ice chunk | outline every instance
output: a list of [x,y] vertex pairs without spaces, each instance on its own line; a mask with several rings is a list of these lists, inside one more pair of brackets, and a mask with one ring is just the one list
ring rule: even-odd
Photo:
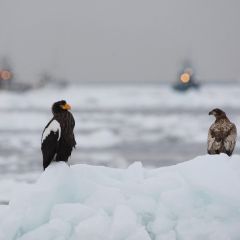
[[118,205],[124,203],[125,201],[124,197],[120,190],[116,188],[106,187],[102,186],[97,188],[96,192],[95,192],[86,200],[86,204],[89,206],[96,208],[102,208],[109,212],[110,214],[117,206]]
[[[204,189],[205,191],[209,191],[217,195],[218,198],[225,196],[229,199],[230,198],[240,201],[240,193],[239,176],[235,170],[231,168],[230,159],[226,154],[222,154],[218,156],[214,155],[209,155],[198,157],[192,161],[186,162],[178,166],[179,170],[189,184],[195,188],[200,189]],[[233,185],[235,187],[229,187]]]
[[96,240],[107,239],[109,230],[110,223],[110,219],[106,213],[102,210],[100,210],[92,217],[80,222],[75,229],[74,234],[72,238],[74,240],[84,239],[89,240]]
[[18,238],[18,240],[44,240],[51,240],[55,239],[62,240],[67,240],[71,232],[71,225],[59,219],[53,219],[48,223],[43,225],[38,228],[23,235],[22,237]]
[[151,240],[150,236],[149,235],[145,229],[144,227],[141,227],[135,231],[134,234],[133,234],[129,237],[125,240]]
[[88,218],[93,215],[94,215],[95,211],[93,209],[86,206],[82,204],[76,203],[68,203],[64,204],[58,204],[54,206],[51,212],[50,220],[51,219],[56,219],[54,218],[61,219],[70,223],[71,224],[78,224],[79,222],[84,220]]
[[132,164],[127,168],[124,179],[126,181],[130,181],[131,183],[134,182],[139,182],[143,181],[144,177],[144,170],[142,166],[142,163],[138,162],[136,162]]
[[153,233],[156,235],[160,234],[161,233],[167,233],[174,229],[176,222],[169,218],[165,216],[158,215],[156,219],[155,219],[153,223],[151,223],[148,229]]
[[81,239],[88,240],[174,240],[178,239],[189,240],[238,240],[240,235],[240,156],[234,156],[230,158],[223,154],[213,156],[205,155],[178,165],[150,170],[144,169],[140,163],[135,163],[127,169],[117,169],[84,165],[77,165],[69,167],[66,163],[56,163],[50,165],[35,184],[27,185],[21,185],[12,195],[9,206],[0,206],[0,240],[36,240],[40,239],[55,240],[77,240]]
[[137,224],[137,217],[135,213],[128,207],[124,205],[119,205],[115,210],[114,212],[112,224],[109,235],[109,240],[119,240],[126,239],[129,235],[134,233],[134,231],[136,231],[138,225]]
[[170,231],[166,233],[162,234],[156,236],[156,240],[177,240],[176,232],[173,230]]

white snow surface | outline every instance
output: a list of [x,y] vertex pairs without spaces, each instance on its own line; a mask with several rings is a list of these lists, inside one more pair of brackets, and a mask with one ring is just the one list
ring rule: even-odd
[[62,162],[52,164],[41,175],[36,183],[18,187],[13,194],[9,206],[0,206],[0,240],[77,240],[81,239],[88,240],[210,240],[239,240],[240,234],[240,156],[235,155],[230,158],[224,154],[211,156],[207,155],[197,157],[190,161],[169,167],[154,169],[145,169],[139,161],[124,169],[117,169],[99,166],[79,165],[69,166]]

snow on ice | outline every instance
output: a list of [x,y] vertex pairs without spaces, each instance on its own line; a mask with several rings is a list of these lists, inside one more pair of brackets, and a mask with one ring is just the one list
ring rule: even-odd
[[105,167],[85,165],[74,165],[70,167],[62,162],[53,164],[43,172],[36,183],[19,186],[11,196],[10,205],[0,207],[0,239],[7,240],[77,240],[81,239],[88,240],[177,240],[239,240],[240,234],[240,156],[236,155],[230,158],[224,154],[211,156],[207,155],[198,157],[190,161],[169,167],[154,169],[144,169],[139,161],[131,165],[126,169],[117,169]]

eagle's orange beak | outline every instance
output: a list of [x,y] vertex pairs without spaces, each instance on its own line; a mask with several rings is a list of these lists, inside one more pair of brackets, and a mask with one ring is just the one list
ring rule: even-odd
[[61,106],[62,108],[62,109],[66,110],[70,110],[71,108],[71,106],[70,105],[66,103],[66,104]]

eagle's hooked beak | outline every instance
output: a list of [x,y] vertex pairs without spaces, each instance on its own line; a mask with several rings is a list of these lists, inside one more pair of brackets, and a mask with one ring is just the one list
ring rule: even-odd
[[71,108],[71,106],[70,105],[66,103],[67,104],[61,105],[62,110],[63,109],[66,110],[70,110]]
[[210,115],[216,115],[214,114],[215,112],[214,111],[210,111],[209,114]]

